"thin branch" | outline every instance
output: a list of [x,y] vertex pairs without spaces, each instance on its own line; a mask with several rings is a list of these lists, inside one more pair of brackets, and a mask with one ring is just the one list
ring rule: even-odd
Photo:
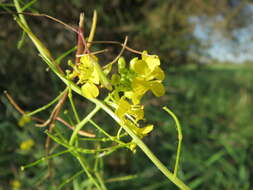
[[[45,17],[58,23],[63,25],[68,29],[71,31],[76,32],[74,33],[78,33],[78,30],[62,21],[58,19],[43,13],[37,13],[21,12],[10,12],[5,14],[19,14],[31,16],[41,17]],[[2,11],[1,14],[3,14]]]
[[128,36],[126,36],[121,50],[120,52],[115,59],[111,62],[108,64],[114,64],[116,61],[117,63],[117,61],[121,56],[126,48],[126,45],[128,40]]
[[[12,106],[22,115],[26,115],[26,113],[15,101],[10,94],[9,95],[7,91],[4,91],[4,93],[6,97]],[[40,122],[44,122],[44,120],[36,117],[31,117],[32,120]]]
[[[109,51],[109,49],[102,49],[104,50],[99,50],[94,52],[90,52],[91,55],[94,55],[104,53]],[[77,57],[81,57],[87,54],[79,54],[75,56]]]
[[4,93],[8,100],[11,104],[20,114],[25,115],[24,109],[23,111],[19,106],[14,100],[8,93],[7,91],[4,91]]
[[[123,47],[124,45],[124,44],[117,41],[92,41],[94,42],[89,42],[87,43],[100,44],[112,44],[119,45]],[[127,46],[125,46],[125,50],[126,49],[131,52],[138,54],[140,54],[141,56],[142,52],[141,51],[135,50]]]
[[87,47],[88,49],[92,47],[91,46],[92,44],[88,42],[92,42],[94,37],[97,23],[97,14],[96,9],[93,13],[92,26],[91,27],[90,34],[89,34]]
[[48,120],[41,124],[36,124],[36,126],[40,127],[44,127],[50,125],[55,119],[58,115],[61,109],[64,104],[65,101],[68,94],[68,92],[66,89],[65,92],[60,99],[57,104],[54,108]]
[[[96,135],[92,133],[86,132],[82,130],[79,130],[78,133],[79,135],[93,138],[97,136]],[[72,126],[67,122],[61,118],[60,117],[56,117],[55,119],[63,124],[69,128],[69,129],[74,130],[74,127]]]
[[80,14],[79,23],[78,33],[77,46],[76,57],[76,61],[75,61],[77,65],[80,61],[80,57],[78,57],[84,50],[84,44],[82,40],[81,34],[83,34],[84,30],[84,26],[83,28],[84,22],[84,13],[82,13]]

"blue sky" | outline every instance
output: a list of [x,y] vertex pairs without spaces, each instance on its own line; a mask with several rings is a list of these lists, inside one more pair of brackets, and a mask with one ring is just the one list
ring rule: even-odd
[[217,59],[221,61],[231,61],[236,63],[240,63],[249,60],[253,60],[253,25],[243,28],[233,32],[233,34],[238,38],[238,43],[235,43],[222,35],[220,31],[213,26],[215,22],[219,21],[221,18],[219,17],[207,19],[200,19],[195,17],[190,20],[197,25],[195,25],[194,35],[200,39],[204,45],[206,45],[209,47],[207,53],[213,58]]

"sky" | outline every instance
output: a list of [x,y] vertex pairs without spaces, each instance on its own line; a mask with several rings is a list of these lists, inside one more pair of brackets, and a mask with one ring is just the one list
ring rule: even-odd
[[228,61],[237,63],[241,63],[248,60],[253,60],[253,24],[251,25],[236,31],[234,33],[238,40],[238,43],[234,43],[233,41],[226,38],[216,29],[213,27],[213,23],[222,19],[218,17],[207,20],[204,18],[205,22],[201,19],[195,17],[191,19],[191,22],[195,23],[194,35],[201,40],[204,45],[209,45],[207,50],[207,54],[212,58],[216,59],[220,61]]

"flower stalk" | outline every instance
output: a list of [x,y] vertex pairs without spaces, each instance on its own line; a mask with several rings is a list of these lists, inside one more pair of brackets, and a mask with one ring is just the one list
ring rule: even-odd
[[[166,92],[162,82],[165,76],[163,71],[160,67],[160,61],[157,55],[149,55],[145,50],[141,54],[141,59],[135,57],[128,64],[121,56],[125,50],[129,49],[126,45],[128,39],[126,38],[120,53],[113,62],[118,62],[118,72],[113,74],[111,68],[113,64],[109,63],[106,67],[102,67],[98,59],[90,50],[93,41],[96,28],[97,18],[97,14],[94,10],[92,25],[87,43],[83,35],[84,25],[84,15],[80,14],[80,19],[78,33],[77,49],[75,63],[68,62],[72,69],[64,72],[54,59],[47,48],[32,31],[29,27],[23,15],[15,16],[14,17],[19,26],[23,29],[33,42],[39,52],[41,57],[49,67],[66,85],[66,90],[49,104],[35,111],[30,113],[30,116],[46,109],[58,100],[63,95],[68,98],[71,105],[76,123],[69,140],[64,139],[59,132],[56,132],[57,136],[53,134],[54,130],[47,133],[56,143],[60,144],[78,160],[84,171],[93,184],[97,189],[106,190],[104,182],[97,170],[97,165],[95,171],[91,170],[86,160],[82,154],[92,154],[97,155],[101,150],[105,154],[113,152],[119,148],[126,147],[134,152],[138,146],[152,162],[167,178],[179,188],[183,190],[191,189],[181,180],[177,176],[181,147],[182,136],[181,127],[175,115],[168,108],[163,109],[174,118],[177,127],[179,140],[175,167],[173,173],[158,159],[141,139],[153,130],[153,125],[142,126],[140,121],[144,119],[144,108],[141,104],[141,99],[147,91],[151,91],[157,97],[161,96]],[[105,148],[87,150],[79,147],[78,132],[88,123],[93,124],[100,132],[117,145]],[[107,114],[119,125],[117,139],[105,131],[105,129],[95,123],[92,119],[98,112],[100,109]],[[94,104],[95,108],[86,116],[82,119],[80,119],[71,96],[73,91]],[[125,142],[120,139],[121,135],[120,132],[122,128],[131,138],[131,142]],[[106,88],[108,94],[105,100],[98,99],[102,88]],[[13,0],[18,12],[23,12],[17,0]],[[65,102],[65,98],[57,112],[61,110],[62,106]],[[99,159],[102,159],[103,155],[99,155]]]

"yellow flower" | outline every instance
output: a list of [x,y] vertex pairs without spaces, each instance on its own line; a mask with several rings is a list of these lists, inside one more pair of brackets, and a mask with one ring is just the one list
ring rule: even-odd
[[77,84],[81,84],[82,85],[81,88],[83,95],[88,98],[96,98],[99,94],[99,90],[97,86],[100,82],[99,74],[97,69],[95,67],[94,61],[98,62],[98,58],[96,56],[88,54],[87,54],[83,56],[82,56],[78,65],[72,66],[74,70],[69,76],[72,79],[76,77],[78,77],[78,79]]
[[165,89],[163,85],[162,84],[162,79],[163,81],[165,76],[163,70],[159,67],[160,63],[159,57],[155,55],[148,55],[146,51],[144,51],[142,55],[142,59],[135,58],[130,61],[130,69],[134,71],[136,73],[136,77],[133,79],[132,84],[132,90],[130,91],[126,91],[124,95],[132,100],[134,104],[139,104],[140,101],[144,94],[150,89],[155,96],[160,96],[164,95],[165,91]]
[[115,111],[116,115],[135,133],[140,137],[142,137],[146,135],[153,130],[153,125],[148,125],[142,128],[141,128],[136,125],[138,125],[137,122],[144,119],[144,106],[140,105],[131,105],[124,97],[120,97],[122,98],[118,101],[118,106],[116,110]]
[[28,151],[30,149],[32,149],[30,148],[34,145],[34,141],[31,139],[30,139],[23,141],[20,145],[20,149],[26,151]]
[[96,98],[99,94],[99,90],[96,85],[89,81],[87,82],[83,85],[82,86],[81,88],[82,92],[83,95],[88,98]]
[[130,121],[129,120],[125,120],[125,124],[132,129],[134,133],[138,135],[138,136],[142,138],[143,137],[145,136],[153,130],[154,126],[150,124],[144,127],[138,127]]
[[134,119],[135,122],[139,122],[138,121],[143,119],[144,117],[144,107],[141,105],[131,105],[124,97],[120,97],[122,98],[118,101],[118,106],[115,112],[117,116],[123,120],[125,120],[125,116],[129,118],[127,119]]
[[[148,125],[145,127],[141,128],[137,128],[137,127],[132,125],[131,123],[130,125],[127,126],[132,126],[131,128],[138,136],[142,138],[143,137],[145,136],[152,131],[154,126],[152,125]],[[132,142],[129,147],[131,151],[135,152],[137,145],[134,141],[133,139]]]
[[14,180],[11,181],[12,190],[19,190],[21,186],[21,184],[19,180],[14,179]]
[[88,54],[87,54],[83,56],[82,56],[80,60],[80,64],[78,70],[80,73],[79,77],[79,81],[77,82],[84,83],[88,81],[89,81],[95,84],[99,84],[99,75],[93,63],[95,61],[93,60],[98,61],[98,58],[96,56]]
[[18,125],[21,127],[22,127],[31,121],[31,117],[27,115],[23,114],[25,115],[22,115],[21,119],[18,121]]

